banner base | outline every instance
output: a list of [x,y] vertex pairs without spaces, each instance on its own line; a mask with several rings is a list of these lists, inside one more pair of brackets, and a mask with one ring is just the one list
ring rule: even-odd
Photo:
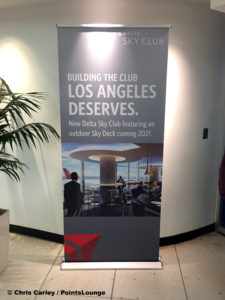
[[76,270],[80,269],[84,270],[97,269],[95,270],[102,269],[100,270],[109,269],[139,269],[158,270],[162,270],[163,268],[162,260],[159,257],[159,261],[147,262],[63,262],[61,265],[61,270]]

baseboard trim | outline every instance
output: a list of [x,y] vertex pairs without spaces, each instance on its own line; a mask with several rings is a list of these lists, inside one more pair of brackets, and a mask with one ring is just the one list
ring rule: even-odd
[[[188,232],[172,236],[160,238],[160,246],[163,246],[175,244],[193,239],[204,234],[206,234],[215,231],[215,223],[214,223],[207,226]],[[64,236],[62,235],[44,231],[26,227],[10,224],[10,232],[15,233],[21,234],[38,238],[44,239],[49,241],[53,241],[59,243],[64,243]]]
[[15,225],[10,224],[10,232],[15,233],[21,234],[29,236],[47,240],[49,241],[53,241],[59,243],[64,243],[64,236],[62,235],[44,231],[26,227]]
[[190,240],[202,235],[215,231],[215,223],[213,223],[211,224],[206,226],[195,230],[180,234],[172,236],[160,238],[160,246],[172,245]]

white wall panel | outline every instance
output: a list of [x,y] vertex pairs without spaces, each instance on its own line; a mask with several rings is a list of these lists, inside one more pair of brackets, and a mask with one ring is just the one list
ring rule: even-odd
[[[170,236],[199,228],[215,222],[215,217],[218,171],[222,139],[221,135],[224,113],[224,97],[225,43],[224,39],[225,15],[210,10],[208,1],[148,0],[93,0],[61,1],[57,0],[12,7],[4,6],[0,11],[0,76],[4,75],[5,79],[18,91],[43,91],[48,93],[48,100],[44,103],[41,113],[35,116],[36,120],[50,123],[60,131],[60,118],[58,72],[57,33],[56,24],[67,25],[94,23],[112,23],[130,25],[156,25],[171,24],[169,46],[168,82],[167,91],[165,138],[163,180],[163,201],[161,225],[161,237]],[[4,175],[0,174],[1,186],[0,206],[10,209],[11,224],[24,226],[61,234],[63,233],[61,163],[61,154],[60,143],[55,141],[51,144],[17,154],[29,167],[26,176],[22,176],[21,183],[14,183]],[[209,127],[209,140],[202,140],[203,127]]]

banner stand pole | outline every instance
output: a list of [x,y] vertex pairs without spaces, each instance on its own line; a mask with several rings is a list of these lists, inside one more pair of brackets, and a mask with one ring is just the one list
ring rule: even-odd
[[159,256],[159,261],[145,262],[139,261],[141,262],[62,262],[61,266],[61,270],[87,270],[94,269],[98,270],[113,269],[119,269],[123,270],[134,269],[139,269],[158,270],[162,270],[163,268],[163,262],[161,258]]

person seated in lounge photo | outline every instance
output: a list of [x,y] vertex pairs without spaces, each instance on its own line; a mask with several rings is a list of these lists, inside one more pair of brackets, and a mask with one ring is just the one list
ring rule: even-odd
[[161,196],[161,187],[159,183],[157,182],[159,181],[154,180],[150,189],[151,194],[149,195],[152,196],[154,198],[160,198]]
[[136,192],[137,196],[144,193],[145,184],[142,180],[139,184],[139,185],[136,190]]

